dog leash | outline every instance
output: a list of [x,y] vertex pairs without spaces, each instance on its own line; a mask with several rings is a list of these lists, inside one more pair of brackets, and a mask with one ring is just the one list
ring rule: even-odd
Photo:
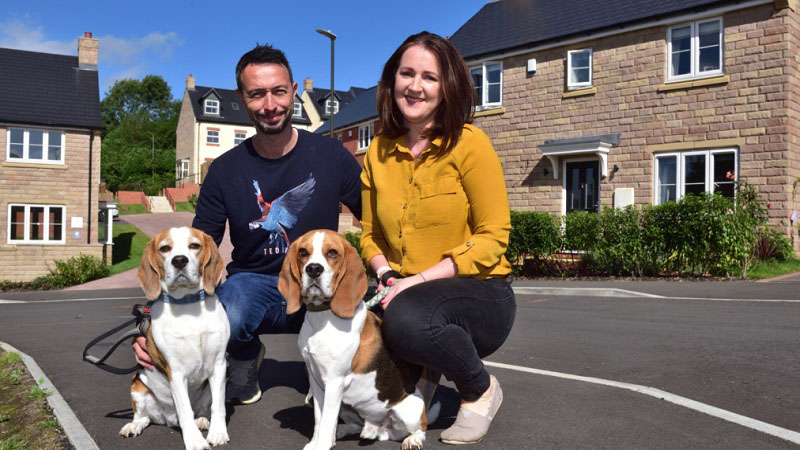
[[[155,302],[151,301],[144,305],[138,304],[134,305],[132,312],[134,318],[110,330],[91,340],[84,349],[83,354],[83,360],[101,369],[114,374],[118,374],[122,375],[134,372],[142,366],[137,364],[129,368],[120,368],[104,363],[123,342],[132,337],[145,336],[150,324],[150,307]],[[123,334],[111,348],[100,358],[88,354],[89,350],[104,340],[135,323],[137,327]]]
[[386,296],[392,288],[394,286],[388,286],[376,294],[371,298],[365,302],[367,309],[370,309],[378,304],[382,299],[386,297]]

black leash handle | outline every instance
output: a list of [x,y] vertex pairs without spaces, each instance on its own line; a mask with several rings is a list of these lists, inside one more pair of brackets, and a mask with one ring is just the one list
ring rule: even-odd
[[117,348],[121,344],[131,337],[139,336],[141,334],[138,328],[130,330],[126,333],[100,358],[88,354],[89,350],[101,341],[125,328],[129,327],[137,322],[137,319],[132,319],[91,340],[84,349],[83,354],[83,360],[111,373],[123,375],[133,373],[141,367],[138,363],[132,367],[126,369],[114,367],[103,363]]

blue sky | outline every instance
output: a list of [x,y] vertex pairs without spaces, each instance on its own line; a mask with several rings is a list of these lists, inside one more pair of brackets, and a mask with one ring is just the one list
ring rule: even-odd
[[287,55],[300,90],[304,79],[309,76],[317,87],[330,88],[330,40],[314,31],[319,28],[332,30],[337,36],[335,47],[335,89],[346,89],[352,86],[369,87],[377,83],[384,62],[408,35],[425,30],[445,36],[451,35],[485,4],[487,0],[405,0],[401,2],[367,1],[299,1],[228,2],[149,0],[126,2],[112,0],[98,1],[35,0],[6,2],[0,22],[0,47],[77,55],[77,37],[89,30],[99,41],[99,70],[101,98],[115,80],[159,74],[168,82],[176,98],[182,98],[186,75],[193,74],[198,85],[235,89],[234,67],[240,56],[258,43],[269,43],[283,50]]

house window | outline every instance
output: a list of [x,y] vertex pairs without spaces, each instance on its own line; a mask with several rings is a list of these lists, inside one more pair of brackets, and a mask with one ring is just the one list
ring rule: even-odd
[[176,179],[181,180],[189,176],[189,161],[188,157],[183,159],[177,160],[176,167]]
[[208,115],[219,115],[219,101],[215,100],[207,99],[206,98],[204,106],[205,114]]
[[218,145],[219,143],[219,130],[217,129],[210,129],[210,127],[207,131],[207,144],[214,145]]
[[736,149],[717,149],[719,150],[691,151],[676,153],[660,154],[655,157],[655,203],[659,204],[677,200],[688,194],[710,193],[717,192],[727,197],[733,197],[735,193],[735,183],[738,178],[737,168],[738,164],[738,157]]
[[51,205],[9,204],[8,243],[21,244],[64,243],[64,224],[65,210],[64,206]]
[[236,130],[234,136],[234,146],[238,146],[240,144],[245,140],[246,140],[246,132],[244,131],[240,131]]
[[[331,100],[329,99],[327,100],[326,99],[325,113],[328,115],[332,114],[331,113]],[[339,112],[339,104],[338,100],[333,100],[333,114],[335,114]]]
[[302,116],[302,105],[299,101],[295,101],[293,105],[293,116],[298,118]]
[[475,106],[477,110],[499,107],[502,103],[502,62],[486,62],[480,66],[471,68],[470,72],[472,76],[475,92]]
[[718,18],[713,20],[698,21],[669,28],[667,39],[668,49],[668,80],[681,80],[723,74],[723,26],[722,19]]
[[575,50],[568,51],[567,71],[568,89],[579,89],[592,86],[592,49]]
[[52,164],[64,164],[64,143],[65,135],[62,131],[57,131],[37,129],[31,129],[9,128],[7,134],[7,161]]
[[358,149],[361,150],[368,148],[374,136],[374,131],[373,124],[371,123],[364,126],[359,127],[359,142]]

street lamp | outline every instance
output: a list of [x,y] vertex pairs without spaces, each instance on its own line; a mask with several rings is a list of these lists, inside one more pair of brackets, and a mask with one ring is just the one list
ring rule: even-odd
[[334,128],[334,101],[335,97],[334,84],[334,42],[337,36],[329,30],[318,29],[315,31],[329,38],[331,43],[331,60],[330,64],[331,70],[331,84],[330,93],[331,97],[329,101],[331,106],[330,111],[330,116],[329,120],[330,126],[330,137],[334,138],[333,134]]

